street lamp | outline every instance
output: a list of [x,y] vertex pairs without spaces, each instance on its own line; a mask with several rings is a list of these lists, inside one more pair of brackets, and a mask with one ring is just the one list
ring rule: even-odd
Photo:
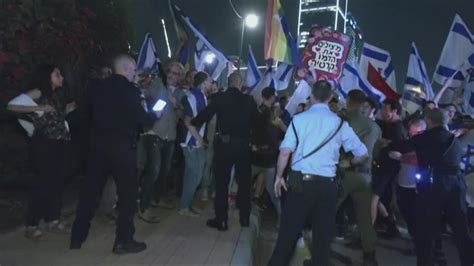
[[257,15],[253,14],[250,14],[246,16],[245,21],[246,26],[250,28],[255,28],[258,24],[258,19],[259,19]]
[[245,26],[249,27],[250,28],[254,28],[258,25],[258,21],[259,19],[257,15],[253,14],[248,14],[245,18],[240,15],[235,8],[232,2],[232,0],[229,0],[229,3],[238,18],[242,20],[242,28],[240,42],[238,58],[238,70],[240,70],[240,63],[242,55],[243,40],[244,38]]
[[240,17],[242,20],[242,29],[240,43],[239,54],[239,58],[238,56],[239,61],[238,70],[240,70],[240,61],[242,57],[242,52],[244,36],[245,28],[246,26],[252,29],[253,28],[255,28],[258,24],[258,16],[254,14],[249,14],[244,18],[240,16]]

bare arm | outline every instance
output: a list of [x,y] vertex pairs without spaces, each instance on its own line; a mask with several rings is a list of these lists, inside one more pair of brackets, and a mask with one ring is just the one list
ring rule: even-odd
[[453,77],[450,78],[446,80],[444,85],[436,95],[434,99],[433,100],[437,107],[440,100],[444,94],[445,92],[449,87],[453,79]]
[[278,128],[284,132],[286,132],[288,128],[280,118],[277,118],[274,122],[274,123]]
[[275,193],[277,197],[281,197],[281,192],[282,186],[286,191],[287,189],[286,183],[283,177],[283,174],[288,163],[291,153],[292,153],[290,149],[284,148],[280,150],[280,152],[277,163],[277,171],[274,189],[275,189]]
[[362,156],[356,156],[351,159],[351,164],[354,165],[359,165],[365,162],[365,161],[369,159],[369,155],[367,154],[366,154]]

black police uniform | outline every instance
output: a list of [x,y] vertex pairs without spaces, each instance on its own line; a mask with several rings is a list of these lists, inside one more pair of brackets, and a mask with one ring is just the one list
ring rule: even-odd
[[116,243],[132,243],[135,230],[133,221],[137,206],[136,202],[138,194],[137,151],[136,146],[139,130],[146,126],[150,126],[157,118],[152,114],[146,112],[143,106],[140,90],[124,77],[119,75],[112,75],[98,87],[93,89],[91,96],[91,136],[87,172],[80,194],[76,215],[72,230],[71,243],[71,248],[78,248],[86,240],[90,226],[90,222],[99,204],[104,186],[109,175],[113,176],[116,182],[118,198],[118,214],[116,234]]
[[255,126],[257,122],[258,112],[256,104],[251,96],[245,95],[236,88],[228,88],[225,92],[214,95],[209,105],[192,120],[192,125],[198,127],[211,119],[216,113],[217,119],[217,137],[215,141],[215,151],[214,162],[216,166],[216,187],[215,210],[216,218],[214,221],[219,224],[218,229],[223,230],[227,229],[228,209],[228,189],[232,166],[235,166],[235,176],[238,183],[238,190],[236,202],[240,212],[240,221],[242,225],[247,226],[249,222],[250,211],[251,207],[251,196],[250,189],[251,185],[250,138],[251,128]]
[[434,239],[439,233],[442,213],[446,214],[448,221],[454,232],[454,238],[459,254],[461,265],[474,265],[474,243],[469,234],[467,222],[466,189],[465,181],[460,168],[460,163],[462,155],[462,148],[457,140],[445,127],[435,127],[400,144],[394,144],[395,148],[401,152],[416,151],[417,157],[421,171],[418,175],[417,196],[415,203],[415,234],[414,238],[417,255],[417,265],[429,266],[434,265],[433,252],[433,245]]

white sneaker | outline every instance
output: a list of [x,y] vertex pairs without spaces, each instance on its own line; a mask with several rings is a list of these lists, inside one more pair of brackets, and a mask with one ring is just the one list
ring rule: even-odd
[[209,190],[206,189],[202,190],[202,196],[201,200],[203,201],[207,201],[209,200],[208,195],[208,191]]
[[298,239],[297,244],[297,246],[300,248],[304,248],[305,246],[305,241],[303,236],[302,236]]
[[178,214],[183,216],[192,217],[199,217],[200,215],[198,213],[194,212],[188,208],[186,209],[182,209],[178,211]]
[[47,232],[55,234],[69,234],[70,232],[70,228],[66,227],[66,225],[57,220],[56,220],[47,224],[46,229]]
[[151,223],[160,223],[160,220],[158,216],[153,213],[149,210],[145,210],[144,212],[139,212],[138,217],[140,219],[144,221],[144,222]]
[[25,237],[29,239],[36,240],[40,239],[43,235],[43,232],[37,227],[39,226],[27,226],[25,230]]

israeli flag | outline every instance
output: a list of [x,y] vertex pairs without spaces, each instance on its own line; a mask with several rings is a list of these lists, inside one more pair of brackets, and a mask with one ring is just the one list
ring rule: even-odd
[[157,53],[150,33],[147,33],[139,53],[137,65],[137,69],[139,70],[143,70],[145,69],[150,70],[156,70],[160,61],[157,55]]
[[270,60],[266,65],[266,69],[263,75],[263,76],[254,88],[250,88],[250,95],[254,98],[256,102],[260,105],[262,101],[261,91],[266,87],[273,87],[274,89],[273,75],[273,71],[272,66]]
[[474,53],[470,55],[470,56],[465,64],[465,65],[469,66],[466,69],[465,73],[466,79],[463,96],[464,100],[464,111],[472,117],[474,117]]
[[262,76],[259,69],[254,56],[251,46],[249,44],[248,51],[248,66],[246,74],[246,84],[251,90],[256,87],[260,80],[261,80]]
[[213,80],[217,80],[223,71],[227,66],[228,60],[223,53],[214,47],[211,43],[200,31],[190,18],[185,15],[177,6],[176,9],[182,18],[192,31],[197,39],[195,50],[194,58],[195,66],[196,70],[201,71],[207,72]]
[[288,88],[289,84],[290,81],[293,75],[294,69],[293,65],[290,65],[286,63],[280,63],[277,67],[276,71],[273,75],[273,87],[278,91],[284,90]]
[[465,78],[460,70],[462,68],[465,61],[474,51],[474,37],[462,20],[460,16],[456,14],[446,41],[444,46],[433,77],[436,82],[444,86],[445,81],[454,75],[451,87],[460,87]]
[[419,88],[424,96],[425,99],[430,100],[434,99],[434,94],[427,72],[425,65],[421,58],[416,46],[415,43],[412,43],[411,51],[409,60],[407,76],[404,89],[405,91]]
[[306,103],[307,102],[307,98],[311,95],[311,91],[312,91],[311,87],[305,80],[301,80],[299,83],[292,96],[289,100],[282,115],[281,114],[280,118],[287,126],[291,123],[292,118],[296,112],[298,105],[302,103]]
[[356,89],[362,90],[366,95],[372,98],[381,104],[386,97],[383,93],[373,87],[367,80],[365,76],[361,75],[359,67],[356,63],[351,61],[347,61],[344,66],[344,69],[341,77],[339,81],[338,92],[344,99],[347,98],[347,95],[351,90]]
[[366,78],[368,77],[369,67],[369,63],[379,72],[382,77],[390,87],[393,91],[397,92],[395,72],[393,67],[390,53],[387,51],[367,43],[364,43],[363,49],[360,61],[360,71],[362,75]]

